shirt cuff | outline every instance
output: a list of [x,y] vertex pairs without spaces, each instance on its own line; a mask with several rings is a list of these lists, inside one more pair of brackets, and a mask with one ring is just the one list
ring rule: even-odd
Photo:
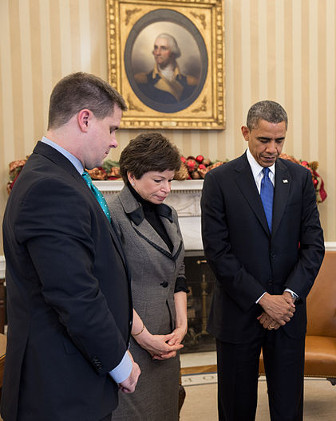
[[256,301],[256,304],[258,304],[260,300],[266,293],[265,291]]
[[131,373],[133,365],[132,361],[127,351],[119,364],[119,365],[109,372],[110,376],[111,376],[117,384],[121,383],[129,377]]
[[295,292],[288,288],[287,288],[283,291],[286,291],[290,293],[295,300],[297,300],[299,297]]

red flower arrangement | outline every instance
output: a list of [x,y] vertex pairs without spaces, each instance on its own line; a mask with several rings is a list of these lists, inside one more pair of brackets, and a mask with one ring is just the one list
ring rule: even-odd
[[[211,162],[209,158],[205,158],[201,155],[197,155],[196,157],[190,156],[187,157],[181,156],[181,161],[182,161],[180,170],[176,173],[174,178],[178,180],[185,180],[202,179],[205,177],[206,173],[228,161],[217,161]],[[291,156],[285,154],[281,154],[280,157],[291,161],[306,167],[311,173],[316,195],[316,199],[317,203],[321,203],[327,198],[327,194],[324,188],[324,183],[322,177],[317,173],[318,163],[319,162],[315,161],[310,162],[302,160],[298,160]],[[110,160],[105,160],[101,167],[98,167],[88,171],[93,180],[111,180],[120,179],[120,170],[118,162]],[[9,164],[9,180],[7,184],[7,191],[10,192],[15,182],[27,160],[28,156],[26,159],[14,161]]]

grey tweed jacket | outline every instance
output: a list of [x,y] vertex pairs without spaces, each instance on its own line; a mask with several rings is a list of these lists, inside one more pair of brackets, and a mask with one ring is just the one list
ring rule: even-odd
[[[126,185],[119,194],[111,198],[108,202],[113,222],[122,244],[127,262],[131,270],[133,305],[149,330],[153,334],[164,334],[162,327],[167,325],[167,314],[170,314],[170,329],[173,330],[175,326],[175,319],[174,290],[177,277],[184,277],[184,248],[176,211],[172,208],[164,204],[158,205],[160,217],[173,244],[173,251],[171,252],[166,244],[145,218],[141,204],[134,197]],[[169,312],[165,311],[168,305]]]

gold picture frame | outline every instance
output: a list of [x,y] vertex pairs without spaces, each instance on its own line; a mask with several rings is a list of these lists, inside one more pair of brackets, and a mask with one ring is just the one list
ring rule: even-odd
[[[108,73],[109,83],[119,91],[127,102],[128,110],[124,112],[121,127],[131,129],[225,129],[225,62],[224,39],[224,0],[172,0],[168,1],[152,0],[106,0],[108,43]],[[156,44],[168,34],[178,48],[174,49],[178,68],[166,81],[159,71],[158,58],[153,56],[154,43]]]

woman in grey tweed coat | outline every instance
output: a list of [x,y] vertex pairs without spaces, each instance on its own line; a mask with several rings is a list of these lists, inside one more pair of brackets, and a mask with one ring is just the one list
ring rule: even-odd
[[134,312],[130,350],[134,359],[140,366],[142,373],[137,384],[136,391],[132,394],[119,394],[119,406],[113,413],[113,420],[142,421],[173,421],[178,420],[179,373],[180,367],[178,351],[182,347],[181,343],[187,331],[186,284],[184,273],[184,248],[176,211],[163,203],[170,191],[170,185],[176,171],[180,166],[180,155],[176,147],[158,132],[136,136],[122,152],[120,159],[120,169],[125,185],[122,191],[109,202],[109,206],[113,222],[121,240],[131,272]]

